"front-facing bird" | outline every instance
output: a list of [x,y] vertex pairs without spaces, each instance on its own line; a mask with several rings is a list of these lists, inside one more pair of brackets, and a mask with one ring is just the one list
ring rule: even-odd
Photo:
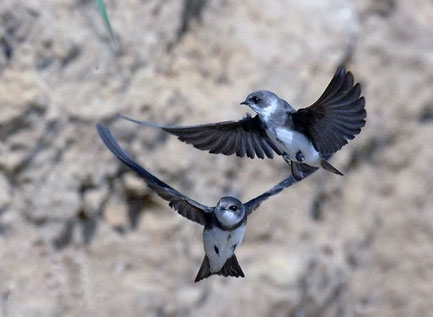
[[104,143],[119,160],[138,174],[146,183],[152,189],[161,197],[169,202],[170,207],[174,208],[181,215],[188,219],[204,226],[203,237],[205,256],[195,280],[197,282],[214,274],[226,276],[245,277],[235,255],[235,250],[241,245],[245,231],[247,218],[263,201],[295,183],[295,179],[291,175],[269,190],[244,204],[234,197],[222,197],[214,208],[199,203],[176,190],[160,180],[143,168],[128,155],[119,145],[107,127],[98,123],[97,130]]
[[316,102],[308,107],[296,110],[287,102],[272,92],[264,90],[256,91],[248,95],[246,99],[241,104],[246,105],[258,114],[253,117],[247,117],[239,121],[232,121],[192,126],[169,126],[140,121],[124,117],[129,120],[144,125],[157,127],[177,136],[180,140],[191,144],[198,149],[207,150],[211,153],[229,155],[235,154],[241,157],[273,158],[275,152],[290,164],[293,176],[298,180],[320,167],[336,174],[343,175],[328,162],[328,158],[357,135],[365,124],[366,113],[364,97],[361,96],[360,83],[354,84],[353,75],[342,66],[337,69],[333,78],[326,89]]

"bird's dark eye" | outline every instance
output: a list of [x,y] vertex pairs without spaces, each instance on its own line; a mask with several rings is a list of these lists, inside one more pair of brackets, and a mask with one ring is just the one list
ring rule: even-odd
[[233,205],[229,207],[230,210],[235,211],[239,208],[238,207],[234,205]]
[[261,99],[256,96],[252,97],[251,99],[254,103],[258,103],[260,100]]

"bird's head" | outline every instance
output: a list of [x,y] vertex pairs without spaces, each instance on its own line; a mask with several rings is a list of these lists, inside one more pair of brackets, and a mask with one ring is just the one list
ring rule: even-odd
[[267,116],[273,113],[277,109],[280,99],[277,95],[270,91],[266,90],[258,90],[260,91],[255,91],[249,94],[244,101],[239,104],[244,105],[249,107],[257,113],[262,116]]
[[245,214],[245,210],[244,206],[241,201],[233,197],[222,197],[216,206],[215,213],[218,220],[223,226],[227,227],[231,227],[237,225],[243,219]]

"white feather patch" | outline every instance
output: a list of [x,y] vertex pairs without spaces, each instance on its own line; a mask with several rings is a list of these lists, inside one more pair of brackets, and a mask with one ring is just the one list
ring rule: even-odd
[[[203,233],[203,240],[205,252],[209,259],[210,269],[211,273],[219,272],[222,268],[227,260],[233,255],[235,250],[241,245],[245,231],[247,225],[243,225],[232,231],[225,231],[219,228],[215,227],[211,229],[205,230]],[[215,247],[218,251],[218,253],[216,252]]]
[[266,121],[269,119],[278,108],[278,102],[274,100],[271,103],[271,105],[265,108],[261,109],[260,108],[260,112],[258,112],[262,117],[263,120]]
[[291,159],[292,160],[296,161],[296,155],[298,151],[301,151],[304,158],[303,162],[311,166],[320,167],[321,160],[320,155],[316,150],[308,138],[303,134],[294,130],[283,127],[277,128],[273,131],[267,131],[268,135],[278,147],[282,151],[288,154]]

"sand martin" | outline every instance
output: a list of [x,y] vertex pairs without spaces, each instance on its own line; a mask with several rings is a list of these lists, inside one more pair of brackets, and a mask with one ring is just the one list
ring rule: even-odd
[[203,237],[205,256],[195,280],[197,282],[214,274],[225,276],[245,277],[235,255],[235,250],[241,245],[245,232],[247,218],[263,201],[295,183],[294,177],[290,176],[269,190],[244,204],[234,197],[222,197],[215,207],[206,206],[186,196],[162,181],[147,171],[131,158],[119,145],[109,129],[101,124],[97,124],[97,130],[104,143],[119,160],[138,174],[152,190],[165,200],[169,201],[169,205],[181,215],[188,219],[204,226]]
[[293,176],[299,181],[303,176],[320,167],[335,174],[344,175],[327,161],[333,154],[357,135],[365,124],[366,113],[365,106],[365,99],[361,95],[360,83],[354,84],[353,75],[345,70],[344,66],[340,66],[326,89],[317,101],[308,107],[296,110],[287,102],[271,91],[261,90],[251,93],[241,104],[249,107],[258,114],[253,117],[249,116],[239,121],[231,121],[191,126],[173,126],[156,124],[132,119],[122,116],[126,119],[140,124],[160,128],[176,136],[182,141],[188,143],[201,150],[207,150],[211,153],[229,155],[235,154],[240,157],[246,157],[273,158],[274,152],[279,155],[290,164]]

